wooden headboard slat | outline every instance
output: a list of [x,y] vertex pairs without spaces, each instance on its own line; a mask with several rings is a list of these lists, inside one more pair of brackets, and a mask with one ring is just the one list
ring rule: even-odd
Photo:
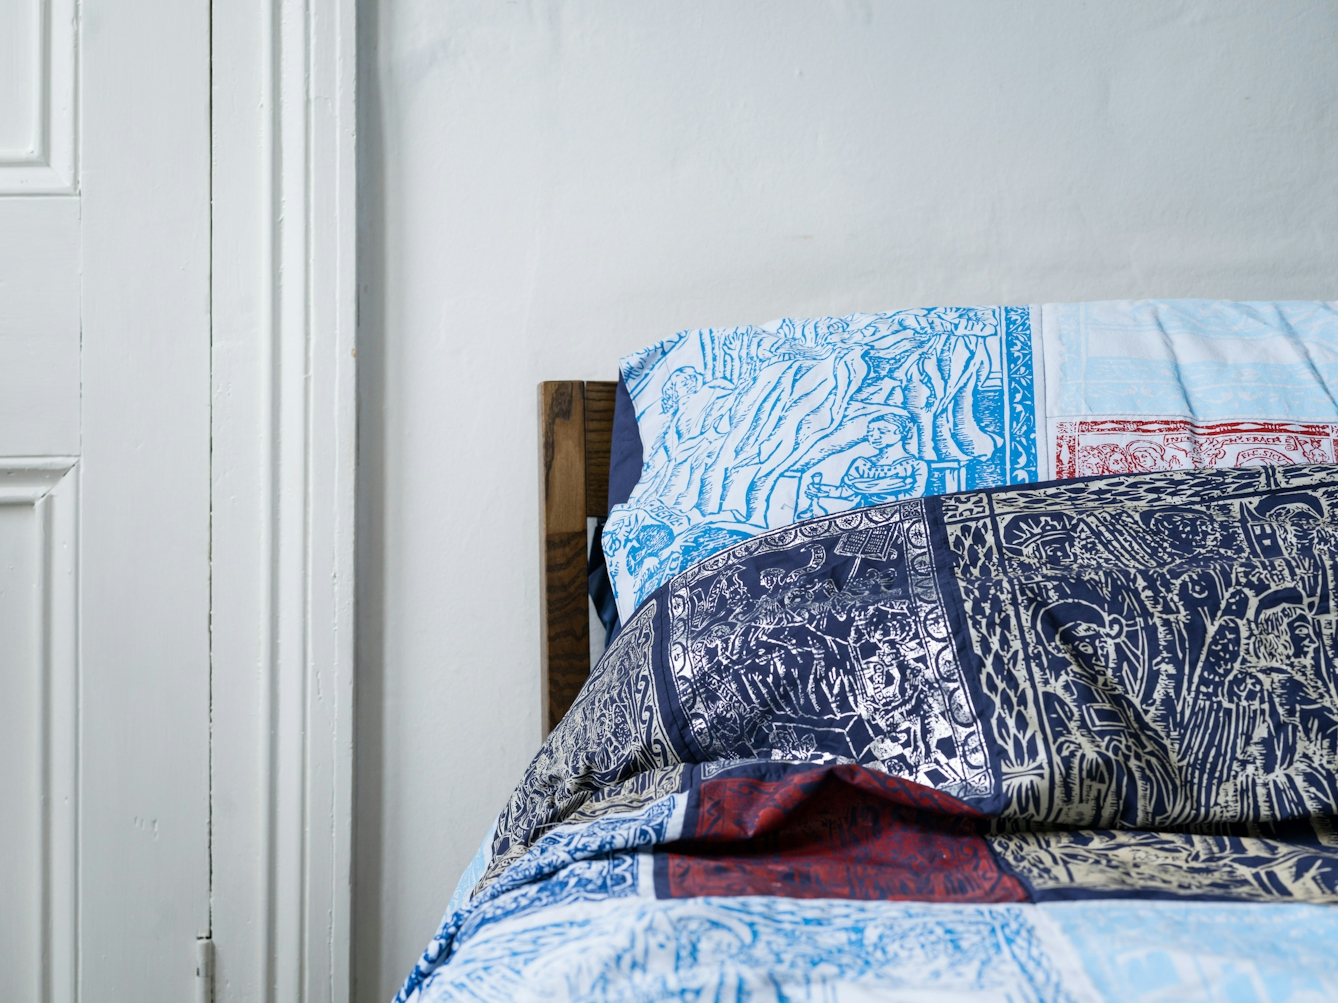
[[567,712],[590,672],[590,647],[587,560],[587,516],[603,517],[607,511],[609,457],[612,432],[615,382],[547,381],[539,385],[541,463],[540,467],[541,565],[541,722],[545,736]]
[[589,624],[587,611],[585,425],[585,386],[576,380],[540,384],[541,466],[541,693],[544,703],[540,714],[545,736],[565,713],[589,672]]
[[616,382],[585,382],[586,478],[587,487],[586,510],[588,517],[604,518],[608,513],[608,480],[614,410]]

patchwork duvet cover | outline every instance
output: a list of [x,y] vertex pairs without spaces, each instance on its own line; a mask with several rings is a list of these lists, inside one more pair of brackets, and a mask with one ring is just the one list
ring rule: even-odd
[[798,522],[727,546],[657,587],[636,609],[516,788],[399,999],[425,1001],[471,999],[864,1001],[1315,1000],[1338,998],[1338,757],[1338,466],[1321,464],[1179,471],[1071,480],[894,500]]

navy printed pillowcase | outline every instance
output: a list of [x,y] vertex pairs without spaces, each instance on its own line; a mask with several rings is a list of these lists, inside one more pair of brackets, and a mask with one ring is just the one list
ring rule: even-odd
[[625,383],[620,374],[615,393],[615,406],[611,447],[608,492],[609,509],[627,502],[636,486],[641,475],[643,463],[643,448],[633,403]]
[[[641,475],[643,460],[641,439],[633,404],[624,380],[620,376],[616,387],[608,485],[608,502],[610,509],[627,502]],[[602,546],[602,535],[606,519],[600,519],[597,524],[588,563],[588,588],[590,597],[605,632],[605,647],[612,643],[620,628],[619,614]]]

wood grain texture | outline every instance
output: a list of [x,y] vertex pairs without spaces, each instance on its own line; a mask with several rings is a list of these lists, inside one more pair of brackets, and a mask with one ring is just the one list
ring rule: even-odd
[[544,702],[541,717],[544,735],[564,716],[589,674],[589,622],[587,598],[586,531],[587,494],[586,457],[586,386],[581,381],[545,381],[539,387],[541,463],[541,695]]
[[608,514],[608,480],[613,424],[616,381],[587,381],[585,385],[585,433],[586,513],[588,517],[603,518]]

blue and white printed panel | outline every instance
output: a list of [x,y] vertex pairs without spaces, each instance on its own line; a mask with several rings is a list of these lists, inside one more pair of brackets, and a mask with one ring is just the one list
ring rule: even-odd
[[1338,422],[1338,302],[1118,301],[1045,305],[1040,309],[1045,381],[1041,475],[1045,479],[1173,469],[1334,462]]
[[1033,906],[1047,915],[1073,948],[1101,999],[1126,1003],[1315,1003],[1338,999],[1338,910],[1328,906],[1110,901]]
[[762,326],[687,331],[622,360],[621,369],[635,409],[643,447],[643,473],[627,504],[615,507],[603,532],[603,546],[623,623],[654,588],[692,564],[730,544],[794,522],[897,499],[1037,480],[1038,468],[1031,309],[1025,307],[923,309],[812,320],[783,320]]
[[685,999],[756,1003],[819,1001],[839,1003],[984,1003],[1318,1003],[1338,999],[1338,913],[1326,907],[1106,902],[1053,905],[957,905],[756,897],[659,900],[632,895],[520,913],[481,929],[408,997],[409,1003],[492,1000],[621,1001]]
[[742,1003],[929,1003],[937,1000],[988,1003],[1104,1003],[1063,934],[1034,906],[940,906],[919,904],[746,897],[664,900],[629,898],[555,908],[502,922],[480,932],[425,981],[407,1003],[544,1000],[603,1003],[681,999]]

